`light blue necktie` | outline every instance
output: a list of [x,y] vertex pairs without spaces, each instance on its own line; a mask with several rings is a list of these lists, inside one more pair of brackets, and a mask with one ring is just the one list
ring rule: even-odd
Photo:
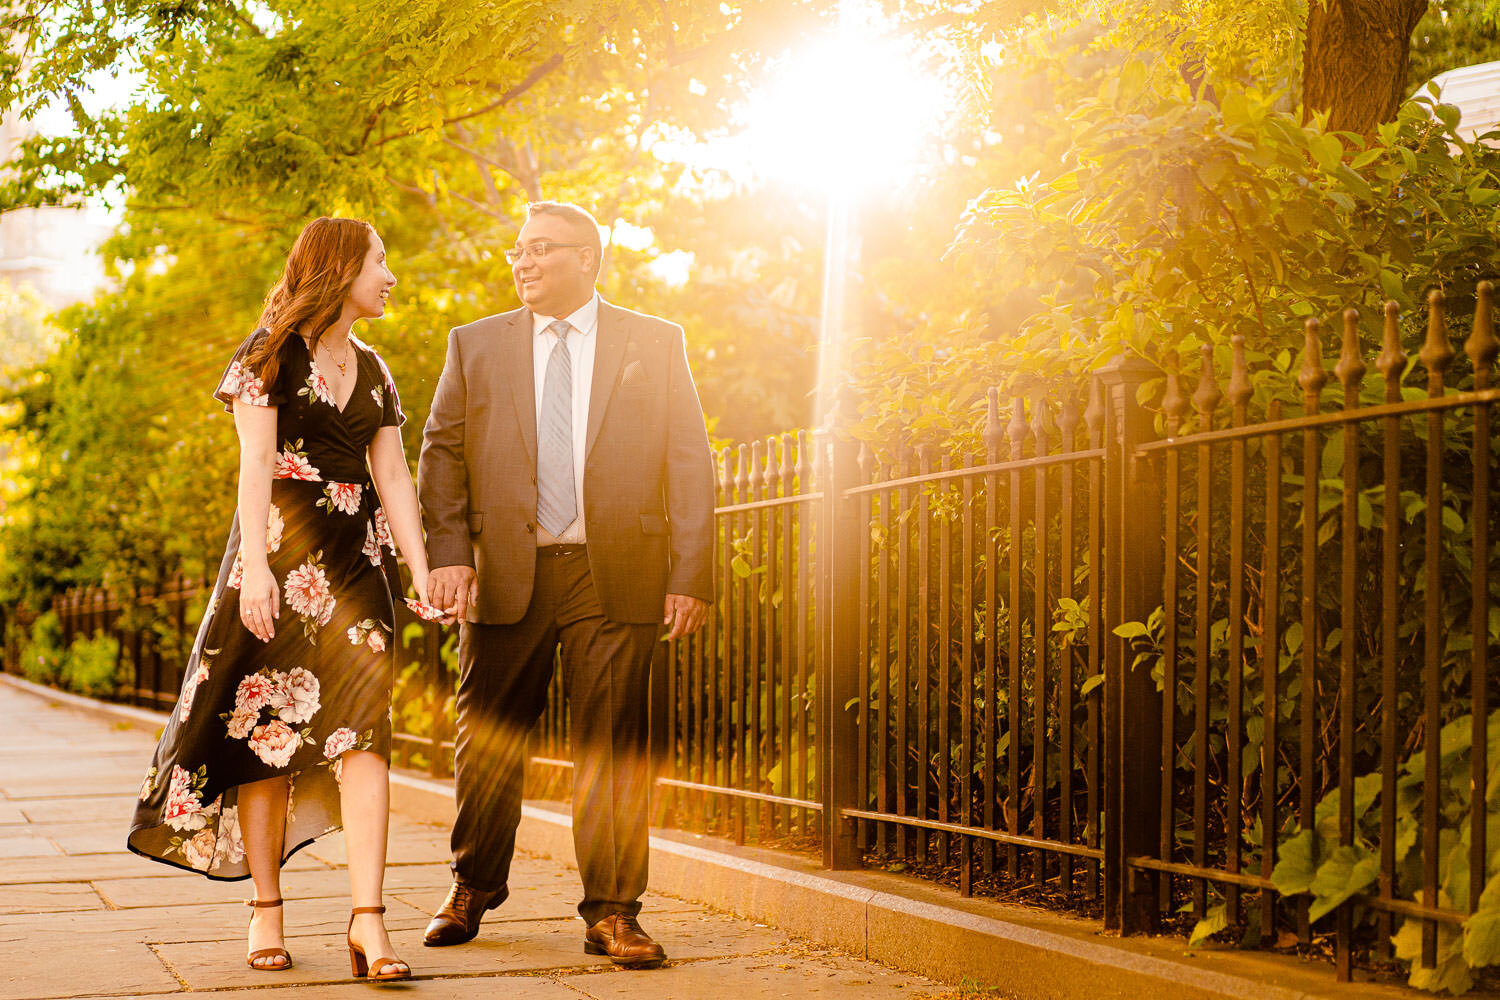
[[572,327],[564,321],[558,319],[547,328],[559,338],[548,359],[544,380],[538,442],[538,496],[537,515],[539,524],[554,537],[560,536],[577,518],[573,449],[572,410],[572,376],[571,357],[567,345],[567,336]]

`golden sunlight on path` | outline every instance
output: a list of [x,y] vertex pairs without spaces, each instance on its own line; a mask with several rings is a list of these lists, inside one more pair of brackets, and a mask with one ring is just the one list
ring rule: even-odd
[[[124,849],[126,827],[154,742],[150,733],[64,706],[0,680],[0,1000],[219,993],[270,1000],[292,997],[372,997],[376,988],[351,980],[343,938],[348,903],[341,834],[326,838],[296,855],[283,874],[288,942],[296,967],[282,974],[249,970],[244,962],[249,883],[216,883],[137,858]],[[883,1000],[946,994],[948,987],[827,950],[808,948],[776,930],[653,893],[646,898],[642,924],[662,941],[673,959],[661,970],[626,973],[582,952],[582,925],[574,913],[578,874],[552,861],[520,855],[513,870],[511,899],[487,920],[475,943],[441,950],[422,947],[421,932],[449,885],[447,829],[395,817],[392,824],[386,895],[387,919],[398,954],[415,968],[416,980],[385,988],[393,994],[438,998],[709,1000],[814,997],[824,1000]]]

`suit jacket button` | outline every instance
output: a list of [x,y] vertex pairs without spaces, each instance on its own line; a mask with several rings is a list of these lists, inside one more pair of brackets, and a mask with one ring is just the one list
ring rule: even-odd
[[528,533],[535,533],[535,525],[530,522],[526,522],[525,528]]
[[530,480],[532,485],[537,485],[537,476],[533,475]]

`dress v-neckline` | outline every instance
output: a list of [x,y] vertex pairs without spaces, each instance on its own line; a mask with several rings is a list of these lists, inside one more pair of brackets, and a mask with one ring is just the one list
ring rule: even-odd
[[[356,370],[347,395],[341,406],[334,398],[333,405],[337,413],[342,416],[353,399],[357,391],[361,371],[360,366],[360,350],[350,339],[349,344],[351,352],[351,361],[355,366]],[[319,366],[312,351],[303,339],[304,348],[308,356],[310,368],[329,385],[329,395],[333,400],[332,383]]]

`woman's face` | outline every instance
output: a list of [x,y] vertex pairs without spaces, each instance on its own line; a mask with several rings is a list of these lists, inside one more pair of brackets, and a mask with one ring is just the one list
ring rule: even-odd
[[396,283],[396,278],[387,266],[385,248],[380,238],[372,231],[369,237],[369,246],[363,260],[361,269],[349,291],[346,301],[346,310],[352,310],[355,318],[378,318],[383,316],[390,292]]

